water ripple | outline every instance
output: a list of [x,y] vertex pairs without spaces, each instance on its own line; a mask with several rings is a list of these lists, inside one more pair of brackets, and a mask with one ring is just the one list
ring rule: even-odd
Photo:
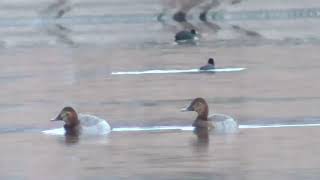
[[226,11],[222,10],[222,11],[213,12],[209,15],[213,20],[214,21],[228,21],[232,20],[233,21],[254,20],[288,20],[293,19],[314,18],[319,18],[320,16],[320,8],[295,8],[293,9],[289,9],[283,10],[285,9],[264,10],[242,11],[232,11],[234,12]]

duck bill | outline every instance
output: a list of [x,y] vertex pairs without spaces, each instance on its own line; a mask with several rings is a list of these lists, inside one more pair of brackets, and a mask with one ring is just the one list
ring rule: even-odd
[[194,111],[193,107],[189,106],[184,108],[183,108],[179,111],[184,112]]
[[60,114],[55,118],[53,118],[49,121],[62,121],[63,120],[61,116],[61,114]]

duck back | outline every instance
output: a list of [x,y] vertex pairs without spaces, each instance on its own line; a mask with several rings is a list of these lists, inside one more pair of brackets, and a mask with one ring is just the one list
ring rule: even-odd
[[188,31],[183,31],[179,32],[175,35],[175,39],[176,41],[187,40],[193,40],[195,36],[195,35]]
[[237,121],[231,117],[227,115],[221,114],[213,114],[207,119],[212,123],[215,128],[214,131],[218,132],[219,133],[234,133],[238,131],[238,126],[239,126]]
[[201,69],[199,70],[208,70],[215,69],[215,66],[210,64],[208,64],[199,68]]
[[110,126],[105,120],[95,116],[87,114],[79,114],[79,118],[81,126],[81,134],[100,135],[107,134],[111,132],[111,128]]

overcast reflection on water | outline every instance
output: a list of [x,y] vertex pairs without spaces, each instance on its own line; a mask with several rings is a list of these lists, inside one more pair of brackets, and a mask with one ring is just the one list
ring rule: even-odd
[[[320,83],[317,77],[320,65],[318,60],[320,23],[319,14],[320,3],[315,0],[297,1],[286,1],[272,0],[267,2],[250,0],[117,0],[100,1],[72,0],[46,0],[38,1],[15,0],[0,2],[0,98],[0,110],[1,114],[0,131],[1,154],[0,163],[0,179],[176,179],[291,179],[320,179],[319,160],[315,155],[320,150],[319,137],[319,97]],[[106,136],[51,135],[41,132],[63,127],[63,123],[49,121],[63,106],[72,106],[80,113],[88,113],[105,119],[115,129]],[[196,117],[195,113],[181,113],[179,109],[196,97],[203,97],[208,101],[210,114],[217,113],[227,114],[238,120],[241,128],[237,134],[221,134],[199,128],[193,131],[190,126]],[[174,42],[174,35],[179,31],[194,28],[201,34],[199,42],[192,45],[179,45]],[[215,58],[216,68],[225,71],[214,73],[198,73],[197,69],[206,64],[209,57]],[[230,73],[230,68],[244,68]]]

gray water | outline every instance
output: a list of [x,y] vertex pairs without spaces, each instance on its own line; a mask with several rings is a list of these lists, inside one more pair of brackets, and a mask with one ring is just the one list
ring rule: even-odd
[[[319,179],[319,159],[316,155],[319,151],[318,141],[319,127],[295,127],[244,129],[235,134],[211,134],[204,139],[189,131],[113,132],[107,136],[70,139],[65,137],[44,135],[40,131],[62,127],[61,123],[49,122],[65,105],[72,105],[78,112],[92,114],[107,120],[112,127],[191,126],[196,114],[179,112],[195,97],[202,97],[207,100],[211,113],[225,113],[238,120],[241,125],[304,124],[319,124],[319,81],[317,77],[320,65],[318,60],[320,19],[318,13],[320,5],[316,0],[300,1],[241,1],[237,3],[230,1],[194,1],[146,1],[142,0],[92,1],[68,1],[56,9],[50,9],[55,2],[44,0],[37,2],[21,0],[0,2],[0,88],[0,111],[1,115],[0,128],[1,157],[0,162],[0,179],[199,179]],[[237,72],[122,75],[112,75],[111,72],[122,72],[156,70],[190,70],[204,65],[209,57],[215,57],[217,67],[243,67],[247,70]],[[202,34],[198,45],[178,45],[173,42],[175,32],[193,26]],[[187,13],[186,21],[180,22],[171,17],[179,10]],[[207,9],[207,21],[202,21],[198,16]],[[55,18],[59,9],[65,9],[66,13],[59,18]]]

